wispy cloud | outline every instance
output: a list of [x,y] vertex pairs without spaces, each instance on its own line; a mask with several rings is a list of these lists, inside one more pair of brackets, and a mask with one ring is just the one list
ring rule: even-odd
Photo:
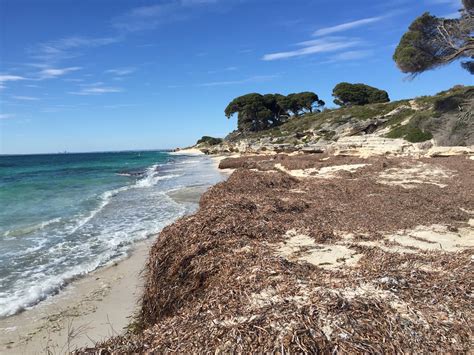
[[352,39],[337,37],[333,38],[329,37],[327,38],[317,39],[298,43],[297,46],[303,47],[295,50],[282,52],[273,53],[264,55],[262,59],[265,61],[271,61],[290,58],[304,56],[312,54],[321,53],[332,52],[352,47],[353,47],[362,43],[359,39]]
[[41,70],[38,74],[40,80],[47,79],[55,78],[66,74],[72,72],[82,69],[81,67],[68,67],[66,68],[50,68]]
[[378,16],[376,17],[371,17],[358,20],[344,23],[329,27],[322,28],[314,32],[314,36],[325,36],[331,34],[342,32],[355,28],[378,22],[384,19],[386,16]]
[[173,1],[173,2],[157,4],[154,5],[137,7],[122,15],[113,20],[114,27],[125,32],[134,32],[152,29],[156,28],[160,24],[179,19],[179,10],[181,7],[180,3]]
[[22,76],[6,74],[0,74],[0,90],[5,89],[6,87],[5,83],[8,82],[13,81],[17,81],[26,80],[28,79]]
[[14,114],[0,113],[0,120],[5,119],[7,119],[15,117],[15,115]]
[[230,66],[222,69],[209,70],[208,73],[209,74],[215,74],[224,72],[228,72],[237,71],[238,69],[239,68],[234,66]]
[[191,17],[194,10],[198,7],[205,8],[206,6],[215,5],[224,1],[222,0],[167,0],[157,4],[137,7],[122,15],[117,17],[112,21],[114,27],[124,32],[134,32],[153,29],[162,24],[187,19]]
[[93,86],[89,87],[85,87],[78,91],[73,92],[69,92],[69,94],[78,95],[88,96],[89,95],[100,95],[108,93],[116,93],[121,92],[124,90],[122,88],[114,87]]
[[122,41],[123,37],[119,36],[109,37],[100,37],[94,38],[78,36],[74,36],[70,37],[67,37],[56,40],[40,43],[30,48],[29,47],[29,52],[32,57],[41,61],[42,63],[33,64],[40,67],[48,66],[53,63],[56,63],[62,60],[71,58],[82,55],[81,50],[88,48],[94,48],[108,45]]
[[336,54],[332,56],[326,61],[324,63],[328,64],[329,63],[339,62],[350,61],[354,61],[370,57],[374,54],[372,50],[354,50],[352,51],[347,51]]
[[133,67],[125,67],[127,68],[122,68],[110,69],[105,71],[106,74],[110,74],[119,76],[123,76],[131,74],[135,72],[137,68]]
[[27,78],[21,76],[15,75],[4,74],[0,74],[0,83],[3,83],[9,81],[13,81],[26,80]]
[[25,101],[39,101],[40,99],[40,98],[29,96],[12,96],[13,99]]
[[280,76],[278,75],[256,75],[258,76],[254,76],[239,80],[223,81],[219,81],[203,83],[197,85],[197,86],[202,87],[208,87],[223,86],[236,85],[250,83],[266,82],[274,79]]

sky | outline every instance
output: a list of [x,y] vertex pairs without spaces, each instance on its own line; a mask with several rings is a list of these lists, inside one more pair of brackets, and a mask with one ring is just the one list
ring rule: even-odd
[[411,80],[397,69],[392,57],[395,47],[411,22],[426,10],[438,16],[454,17],[461,6],[459,0],[317,0],[0,0],[0,154],[13,154],[162,149],[191,145],[203,135],[223,137],[236,128],[236,118],[226,119],[224,109],[233,98],[251,92],[288,94],[294,92],[313,91],[331,107],[333,87],[340,82],[362,82],[388,91],[392,100],[434,94],[458,84],[473,85],[473,78],[456,63],[425,73]]

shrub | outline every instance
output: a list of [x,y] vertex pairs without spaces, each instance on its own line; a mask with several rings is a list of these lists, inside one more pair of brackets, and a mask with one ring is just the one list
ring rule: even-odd
[[211,146],[213,146],[219,144],[224,140],[220,138],[216,138],[208,136],[204,136],[196,142],[198,143],[196,144],[205,144]]

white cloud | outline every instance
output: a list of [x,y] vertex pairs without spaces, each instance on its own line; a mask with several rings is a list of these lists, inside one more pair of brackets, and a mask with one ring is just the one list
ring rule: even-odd
[[170,2],[168,3],[164,3],[146,6],[143,6],[134,8],[127,13],[116,18],[113,22],[114,27],[122,31],[129,32],[134,32],[152,29],[156,28],[159,24],[167,22],[173,21],[180,8],[179,2]]
[[106,87],[92,86],[90,87],[86,87],[76,92],[69,92],[70,94],[77,95],[85,95],[83,96],[92,95],[100,95],[108,93],[116,93],[124,91],[120,88],[116,87]]
[[0,84],[5,82],[12,81],[26,80],[27,78],[21,76],[5,74],[4,75],[0,74]]
[[65,68],[52,68],[44,69],[39,72],[39,78],[42,79],[49,79],[58,77],[66,74],[72,72],[82,69],[81,67],[69,67]]
[[[95,38],[76,36],[71,37],[67,37],[57,40],[40,43],[29,49],[29,51],[32,57],[47,63],[54,63],[66,59],[75,57],[82,54],[79,50],[86,48],[92,48],[104,46],[119,42],[123,40],[123,37],[119,36],[111,37],[101,37]],[[50,65],[43,63],[32,64],[40,68]]]
[[330,27],[322,28],[314,32],[314,36],[325,36],[330,34],[342,32],[351,29],[378,22],[384,19],[386,16],[380,16],[367,18],[345,23]]
[[205,87],[225,86],[232,85],[236,85],[248,83],[264,82],[269,81],[279,76],[277,75],[259,75],[257,76],[253,76],[245,79],[229,81],[218,81],[199,84],[196,86]]
[[12,96],[13,99],[27,101],[39,101],[40,99],[36,97],[26,96]]
[[193,15],[192,11],[199,7],[205,8],[210,5],[215,5],[222,2],[222,0],[170,0],[166,1],[163,1],[158,4],[137,7],[118,17],[113,20],[113,25],[118,29],[125,32],[133,32],[154,29],[160,24],[182,20],[186,19]]
[[5,84],[6,82],[15,81],[27,80],[27,78],[20,76],[16,75],[4,74],[0,74],[0,90],[2,90],[6,88]]
[[121,76],[127,75],[132,73],[136,71],[136,68],[132,67],[125,67],[127,68],[122,68],[112,69],[106,70],[105,73],[110,74]]
[[15,117],[15,115],[13,114],[0,113],[0,119],[7,119]]
[[353,61],[361,59],[367,58],[373,55],[373,51],[371,50],[355,50],[351,51],[348,51],[342,52],[330,57],[331,58],[323,63],[329,63],[345,61]]
[[361,41],[357,39],[350,39],[337,37],[333,38],[327,37],[329,38],[318,39],[309,41],[301,42],[296,45],[304,47],[302,48],[291,51],[273,53],[264,55],[262,59],[265,61],[271,61],[290,58],[304,56],[319,53],[332,52],[351,47],[361,44]]

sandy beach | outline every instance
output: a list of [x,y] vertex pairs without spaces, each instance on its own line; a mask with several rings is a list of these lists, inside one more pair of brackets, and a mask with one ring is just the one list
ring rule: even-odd
[[0,320],[0,352],[7,354],[30,354],[49,353],[60,354],[69,352],[79,347],[88,346],[99,340],[121,333],[130,322],[141,293],[142,280],[141,273],[145,264],[149,248],[153,240],[149,239],[136,245],[128,258],[111,266],[96,271],[70,284],[59,294],[31,309],[16,315]]
[[[64,354],[78,348],[92,346],[98,341],[121,334],[132,321],[142,292],[143,280],[142,272],[148,258],[149,249],[155,240],[154,236],[146,240],[135,244],[126,259],[120,260],[110,266],[99,269],[67,285],[58,295],[51,297],[32,308],[16,315],[0,320],[0,354],[41,354],[45,353]],[[177,202],[186,203],[198,203],[201,195],[206,191],[207,187],[203,186],[198,186],[171,191],[167,194]]]

